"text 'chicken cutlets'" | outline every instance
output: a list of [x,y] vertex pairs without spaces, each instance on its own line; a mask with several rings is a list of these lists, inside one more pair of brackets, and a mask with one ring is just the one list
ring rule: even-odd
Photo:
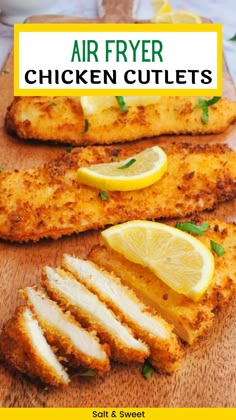
[[1,333],[0,340],[0,353],[8,363],[16,369],[26,374],[32,378],[39,378],[42,382],[54,385],[67,385],[70,381],[68,376],[63,367],[57,359],[50,346],[49,346],[37,321],[29,308],[25,307],[20,307],[13,318],[6,323]]
[[172,333],[171,327],[161,318],[151,313],[149,309],[140,301],[137,298],[133,291],[122,285],[118,278],[101,269],[96,265],[90,261],[72,257],[68,255],[64,255],[62,263],[63,267],[73,273],[74,276],[90,290],[98,296],[100,300],[104,301],[132,330],[134,335],[144,341],[150,349],[150,360],[153,366],[159,371],[171,373],[179,366],[182,356],[182,352],[179,344],[176,335]]
[[67,153],[40,168],[17,171],[3,171],[0,175],[0,237],[7,240],[20,242],[32,240],[36,241],[44,237],[57,238],[67,234],[101,228],[109,224],[116,224],[135,219],[154,219],[182,217],[206,209],[212,209],[216,204],[230,199],[236,196],[236,153],[224,145],[217,144],[209,145],[172,144],[163,146],[168,158],[168,169],[162,178],[154,184],[141,190],[123,192],[115,191],[107,193],[107,199],[103,200],[98,189],[77,183],[77,171],[79,167],[98,163],[109,162],[118,154],[118,159],[124,159],[155,145],[155,141],[141,141],[127,145],[123,145],[117,152],[117,147],[106,147],[102,146],[77,149],[72,153]]
[[62,357],[71,365],[76,367],[81,366],[85,368],[97,370],[99,373],[103,373],[109,370],[109,360],[107,355],[102,346],[95,335],[93,335],[81,327],[70,314],[64,313],[56,303],[49,299],[42,289],[37,289],[30,287],[28,287],[22,291],[22,294],[25,299],[37,318],[40,325],[43,329],[48,342],[50,345],[58,349],[58,354]]
[[211,227],[202,235],[197,238],[210,248],[210,239],[222,245],[225,251],[224,255],[220,257],[215,256],[215,270],[212,283],[199,302],[194,302],[188,298],[177,293],[165,284],[154,274],[146,268],[125,259],[121,254],[104,246],[96,246],[87,257],[98,265],[118,276],[124,285],[131,287],[146,304],[154,308],[169,322],[174,325],[176,333],[185,341],[191,344],[198,338],[206,334],[211,327],[213,322],[215,309],[221,309],[236,293],[236,225],[217,221],[210,221]]
[[59,302],[66,309],[70,310],[81,323],[86,327],[90,327],[96,330],[102,342],[109,344],[111,351],[111,357],[115,360],[122,362],[142,361],[149,356],[149,351],[147,345],[135,339],[130,330],[117,319],[110,309],[92,293],[81,284],[70,274],[61,269],[55,270],[49,267],[44,268],[43,284],[52,298]]
[[[88,115],[84,115],[79,98],[65,97],[16,97],[8,110],[6,117],[6,125],[9,130],[16,132],[19,137],[27,139],[37,139],[45,141],[50,140],[78,145],[93,144],[107,144],[130,141],[164,134],[195,134],[218,133],[224,131],[236,118],[236,103],[222,97],[217,103],[209,107],[209,117],[206,124],[202,124],[202,108],[195,108],[199,101],[199,97],[188,97],[161,97],[157,103],[145,106],[132,106],[127,112],[123,112],[116,106]],[[88,131],[84,133],[85,119],[88,119]]]

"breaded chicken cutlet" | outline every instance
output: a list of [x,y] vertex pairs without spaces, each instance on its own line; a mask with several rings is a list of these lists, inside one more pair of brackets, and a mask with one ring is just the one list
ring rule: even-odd
[[41,238],[50,237],[55,239],[62,236],[85,231],[136,219],[156,219],[181,217],[207,209],[212,209],[219,203],[236,197],[236,153],[225,145],[219,144],[205,145],[175,144],[166,144],[163,148],[168,156],[168,169],[162,178],[154,184],[141,190],[124,192],[115,191],[107,193],[107,199],[103,200],[98,189],[77,183],[77,169],[82,166],[89,166],[96,163],[110,162],[118,153],[118,159],[124,159],[155,145],[154,141],[148,140],[121,146],[119,150],[114,146],[103,146],[80,148],[71,153],[66,153],[57,159],[50,162],[41,168],[23,170],[5,171],[0,174],[0,238],[12,241],[23,242],[31,240],[37,241]]
[[44,290],[38,288],[28,287],[22,291],[22,295],[37,318],[39,324],[43,330],[48,343],[55,348],[57,348],[57,354],[65,360],[66,360],[69,365],[77,367],[80,366],[84,368],[96,370],[98,373],[102,374],[110,369],[109,359],[103,346],[100,344],[95,331],[91,331],[89,332],[82,328],[78,322],[68,313],[63,312],[59,306],[47,296]]
[[103,270],[91,261],[74,258],[66,254],[63,258],[62,264],[65,269],[73,273],[77,280],[98,296],[100,300],[106,303],[120,319],[130,327],[134,335],[144,341],[148,346],[150,350],[150,360],[153,366],[160,372],[170,373],[174,372],[179,365],[182,357],[182,352],[175,334],[173,334],[172,329],[169,324],[160,317],[152,313],[136,296],[134,292],[121,284],[119,278]]
[[[223,132],[236,118],[236,103],[222,97],[217,103],[209,107],[209,118],[206,124],[202,124],[202,108],[195,108],[199,101],[199,97],[161,97],[157,103],[145,106],[131,106],[127,112],[123,112],[116,106],[85,116],[78,97],[30,97],[16,97],[8,110],[6,117],[6,127],[17,134],[19,138],[30,139],[37,139],[45,141],[51,140],[53,141],[78,145],[97,144],[107,144],[137,140],[142,138],[156,136],[163,134],[206,134]],[[86,118],[88,122],[88,131],[84,130]]]
[[42,382],[50,384],[55,386],[60,385],[67,385],[70,380],[65,370],[56,357],[51,348],[48,344],[38,323],[38,322],[29,308],[25,307],[20,307],[13,318],[6,323],[1,333],[0,346],[0,353],[8,363],[16,369],[26,374],[33,379],[40,378]]
[[123,284],[133,289],[139,298],[151,307],[155,308],[160,315],[169,322],[174,325],[174,330],[178,336],[191,345],[198,338],[205,335],[211,327],[214,319],[214,310],[223,308],[236,293],[236,225],[214,220],[210,222],[210,228],[205,232],[203,236],[196,237],[207,246],[210,247],[210,239],[222,245],[225,251],[224,255],[220,257],[215,256],[215,270],[212,283],[199,302],[194,302],[190,299],[177,293],[165,284],[154,274],[149,270],[124,258],[121,254],[105,246],[96,246],[90,253],[88,258],[96,264],[119,277]]

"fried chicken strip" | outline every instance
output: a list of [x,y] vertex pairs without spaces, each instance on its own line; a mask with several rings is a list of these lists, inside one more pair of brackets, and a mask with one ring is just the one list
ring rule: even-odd
[[203,235],[197,238],[209,247],[210,239],[222,245],[225,250],[225,254],[220,257],[215,256],[215,271],[212,283],[200,301],[194,302],[188,298],[177,293],[161,281],[148,269],[127,260],[120,254],[104,246],[96,246],[90,253],[88,258],[96,263],[96,264],[119,277],[124,285],[132,288],[136,293],[138,297],[148,305],[156,309],[164,319],[174,325],[176,334],[180,336],[183,340],[191,344],[199,337],[204,336],[212,326],[214,318],[214,311],[223,307],[236,293],[236,226],[232,224],[216,221],[212,221],[210,229]]
[[119,278],[101,269],[91,261],[74,258],[68,255],[64,255],[62,263],[63,267],[68,270],[83,284],[94,293],[113,310],[113,312],[117,315],[132,329],[134,336],[139,338],[147,344],[150,349],[150,359],[152,364],[159,372],[172,373],[179,367],[182,356],[182,350],[172,329],[169,324],[160,317],[156,315],[138,299],[132,290],[126,287],[121,284]]
[[43,280],[43,284],[51,297],[62,305],[65,309],[70,310],[83,326],[92,328],[96,330],[98,335],[103,343],[108,343],[111,350],[111,357],[115,360],[125,363],[135,361],[143,362],[145,358],[149,356],[148,346],[140,341],[136,340],[129,329],[119,321],[103,302],[100,301],[97,296],[89,291],[70,274],[61,269],[53,269],[45,266]]
[[148,140],[127,145],[123,145],[121,150],[111,146],[107,147],[102,146],[77,149],[72,153],[67,153],[40,168],[17,171],[3,171],[0,175],[0,237],[7,240],[20,242],[32,240],[36,241],[44,237],[58,238],[64,235],[94,229],[102,228],[106,225],[119,223],[137,219],[154,219],[182,217],[206,209],[212,209],[216,204],[230,199],[236,196],[236,154],[225,145],[216,144],[210,145],[169,144],[164,147],[168,157],[168,170],[160,180],[151,186],[141,190],[125,192],[108,192],[108,200],[102,200],[98,189],[77,183],[77,171],[80,166],[89,166],[96,163],[109,162],[118,153],[120,159],[125,159],[156,143]]
[[75,367],[81,366],[85,368],[97,370],[101,374],[109,370],[109,360],[107,355],[102,346],[99,342],[95,334],[90,333],[81,327],[69,313],[64,313],[57,304],[47,297],[46,293],[41,289],[36,289],[32,287],[28,287],[22,291],[22,296],[26,299],[27,303],[35,314],[42,329],[43,329],[48,342],[52,346],[57,348],[59,355],[63,357],[68,363]]
[[[137,140],[146,137],[157,136],[163,134],[195,134],[218,133],[223,132],[236,118],[236,103],[224,98],[220,99],[217,103],[209,107],[209,119],[206,124],[202,124],[202,108],[194,109],[200,98],[197,97],[168,97],[163,97],[155,104],[144,106],[133,106],[125,113],[119,110],[118,105],[88,116],[84,115],[79,98],[65,97],[18,97],[14,99],[6,114],[6,125],[8,129],[15,132],[20,138],[29,139],[49,140],[77,145],[94,144],[107,144]],[[89,119],[89,130],[84,134],[85,118]]]
[[51,348],[48,344],[37,321],[29,308],[25,307],[20,307],[13,318],[7,322],[3,328],[0,338],[0,351],[5,360],[13,367],[32,378],[38,378],[43,382],[52,385],[67,385],[69,382],[69,378],[65,370],[56,357]]

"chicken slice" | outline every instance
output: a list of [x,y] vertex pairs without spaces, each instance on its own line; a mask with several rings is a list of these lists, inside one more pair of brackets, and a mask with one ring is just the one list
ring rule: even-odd
[[61,365],[45,338],[42,330],[30,309],[26,307],[19,307],[13,318],[8,321],[3,328],[0,339],[0,350],[5,360],[15,368],[33,378],[39,378],[42,382],[53,385],[67,385],[70,381],[68,376],[62,365]]
[[150,349],[150,360],[153,366],[162,372],[170,373],[174,371],[179,367],[182,356],[182,351],[176,336],[172,331],[171,326],[161,318],[152,314],[150,310],[138,299],[132,290],[126,287],[121,284],[119,278],[101,269],[93,262],[72,257],[68,255],[64,255],[63,262],[63,267],[68,270],[82,283],[91,291],[97,294],[100,300],[104,302],[132,329],[134,336],[146,342]]
[[111,350],[111,357],[116,360],[121,362],[142,361],[149,356],[149,348],[143,343],[135,339],[130,330],[118,320],[108,307],[98,299],[96,295],[92,293],[82,285],[70,274],[61,269],[54,269],[47,266],[44,270],[43,283],[49,294],[54,299],[60,302],[63,307],[71,311],[82,324],[83,326],[92,328],[96,330],[98,335],[103,343],[108,343]]
[[64,313],[56,303],[49,299],[43,290],[36,289],[28,286],[23,292],[23,295],[29,305],[36,316],[40,325],[45,332],[45,336],[50,344],[57,347],[60,353],[74,366],[78,366],[80,365],[86,368],[94,369],[101,373],[103,373],[109,370],[109,358],[95,335],[93,335],[81,327],[70,314]]

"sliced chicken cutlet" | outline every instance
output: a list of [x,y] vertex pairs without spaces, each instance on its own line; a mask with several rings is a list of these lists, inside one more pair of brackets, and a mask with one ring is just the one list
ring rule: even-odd
[[223,307],[236,293],[236,225],[217,221],[211,221],[211,228],[201,236],[197,238],[207,246],[210,247],[210,239],[222,245],[225,249],[225,253],[222,257],[215,256],[215,271],[212,283],[200,301],[194,302],[188,298],[177,293],[158,279],[158,277],[146,268],[127,260],[120,254],[104,246],[96,246],[87,257],[101,267],[113,273],[120,278],[123,284],[129,286],[136,292],[137,296],[147,304],[156,309],[162,317],[175,326],[176,333],[185,341],[191,344],[199,337],[203,336],[208,332],[212,325],[214,317],[214,311]]
[[42,168],[8,172],[4,171],[0,175],[0,238],[20,242],[32,240],[36,241],[44,237],[58,238],[62,236],[91,229],[98,229],[110,224],[118,224],[129,220],[142,219],[142,220],[181,217],[207,209],[212,209],[216,204],[230,199],[236,196],[236,154],[225,145],[219,144],[205,145],[175,144],[167,144],[163,147],[168,157],[168,170],[159,181],[148,187],[141,190],[123,192],[115,191],[107,193],[107,200],[102,199],[98,189],[79,184],[77,180],[77,169],[82,166],[89,166],[96,163],[110,162],[118,152],[118,159],[124,159],[155,145],[155,141],[143,141],[123,146],[117,152],[117,148],[100,146],[78,149],[74,152],[64,154],[59,158],[47,164]]
[[[183,97],[173,96],[161,97],[156,104],[129,107],[127,112],[123,112],[116,106],[88,115],[84,115],[79,98],[65,97],[34,97],[16,97],[8,110],[6,117],[6,125],[8,129],[15,132],[20,137],[26,139],[37,139],[45,141],[51,140],[53,141],[78,145],[93,144],[107,144],[131,141],[147,137],[157,136],[163,134],[195,134],[218,133],[223,132],[236,118],[236,103],[222,97],[218,102],[209,107],[209,117],[206,124],[202,124],[202,108],[195,108],[199,101],[199,97]],[[85,119],[89,121],[88,131],[84,133]]]
[[25,307],[20,307],[13,318],[7,322],[3,328],[0,338],[0,351],[6,361],[15,368],[23,373],[27,374],[29,377],[39,379],[43,382],[52,385],[67,385],[69,382],[69,378],[63,367],[60,363],[47,342],[39,325],[38,322],[29,308]]
[[150,360],[153,366],[160,372],[171,373],[179,367],[183,353],[179,344],[176,336],[172,331],[171,326],[161,318],[154,314],[138,300],[134,292],[121,284],[118,278],[101,269],[93,262],[65,255],[62,264],[65,269],[70,271],[78,280],[94,293],[114,311],[131,329],[135,337],[139,338],[147,344],[150,350]]
[[102,346],[99,342],[95,334],[90,333],[81,327],[69,313],[64,313],[58,305],[48,297],[42,289],[37,289],[30,287],[28,287],[22,291],[22,294],[25,299],[37,318],[40,325],[44,331],[46,337],[49,344],[57,348],[60,356],[64,357],[68,363],[75,367],[81,366],[90,369],[96,370],[101,374],[109,370],[109,360],[107,355]]
[[142,361],[149,356],[149,351],[147,345],[135,339],[130,330],[117,319],[110,309],[92,293],[81,284],[70,274],[61,269],[53,269],[45,266],[43,278],[43,284],[51,297],[57,301],[66,309],[70,310],[81,323],[85,326],[95,329],[102,342],[109,344],[111,351],[111,356],[113,359],[121,362]]

